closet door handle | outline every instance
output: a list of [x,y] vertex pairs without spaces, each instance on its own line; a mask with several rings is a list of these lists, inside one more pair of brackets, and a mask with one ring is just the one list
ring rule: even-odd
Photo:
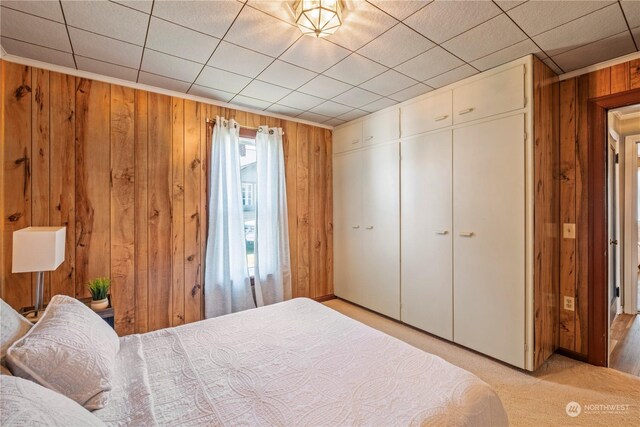
[[373,226],[369,226],[365,227],[367,230],[370,230],[374,228]]
[[365,138],[365,141],[369,141],[373,139],[375,137],[373,136],[369,136]]
[[359,229],[360,227],[360,225],[355,225],[357,226],[352,226],[352,229]]
[[462,232],[458,234],[460,235],[458,236],[465,237],[470,237],[474,236],[474,232]]
[[447,117],[448,119],[448,115],[441,115],[443,116],[439,116],[434,119],[434,121],[441,121],[446,119]]
[[448,230],[444,230],[436,232],[436,234],[441,235],[446,235],[448,234]]
[[459,115],[462,115],[467,114],[475,110],[473,109],[475,108],[467,108],[465,109],[464,109],[458,112]]
[[354,145],[359,143],[360,141],[359,139],[355,139],[353,140],[352,140],[351,144]]

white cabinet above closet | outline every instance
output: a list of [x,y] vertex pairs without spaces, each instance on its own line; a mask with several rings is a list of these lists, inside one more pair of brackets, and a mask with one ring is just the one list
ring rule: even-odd
[[333,153],[340,153],[357,149],[362,147],[362,122],[358,121],[358,122],[351,123],[339,128],[336,128],[333,133]]
[[398,139],[400,137],[399,114],[399,109],[395,108],[380,114],[375,114],[368,117],[362,122],[363,132],[363,139],[364,145],[370,145]]
[[402,108],[401,121],[402,136],[406,137],[434,130],[451,126],[453,122],[452,113],[452,91],[448,90],[410,104]]

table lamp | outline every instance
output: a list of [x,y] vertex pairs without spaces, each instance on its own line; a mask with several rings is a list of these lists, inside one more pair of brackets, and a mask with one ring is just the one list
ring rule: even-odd
[[12,273],[37,272],[37,282],[34,309],[23,314],[36,313],[30,317],[37,319],[39,312],[43,309],[44,291],[44,271],[54,271],[65,259],[65,249],[66,227],[29,227],[13,232]]

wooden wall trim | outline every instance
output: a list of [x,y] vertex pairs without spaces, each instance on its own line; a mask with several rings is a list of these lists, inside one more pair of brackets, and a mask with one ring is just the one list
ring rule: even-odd
[[331,130],[185,99],[35,68],[1,60],[1,68],[2,179],[0,194],[2,198],[1,297],[15,308],[31,305],[34,281],[31,274],[11,274],[12,231],[32,225],[67,225],[66,259],[56,271],[47,275],[47,298],[55,294],[87,296],[86,281],[99,276],[111,276],[116,331],[121,334],[143,332],[200,320],[203,316],[203,267],[206,245],[208,192],[208,166],[211,137],[205,118],[220,115],[248,127],[264,125],[283,128],[287,188],[293,297],[321,298],[333,294],[332,237]]

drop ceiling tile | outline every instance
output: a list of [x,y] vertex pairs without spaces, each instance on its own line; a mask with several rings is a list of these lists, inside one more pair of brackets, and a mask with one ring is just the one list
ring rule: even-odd
[[302,36],[279,58],[285,61],[316,72],[322,72],[334,65],[344,58],[349,55],[349,51],[327,41],[322,38],[318,38],[307,36]]
[[441,43],[474,27],[500,14],[501,10],[494,3],[487,1],[434,1],[404,21],[408,25],[433,41],[437,43]]
[[625,30],[627,26],[621,11],[620,7],[617,3],[572,21],[568,23],[533,37],[534,41],[550,56],[555,56],[583,45],[589,43],[612,36]]
[[404,0],[400,1],[396,0],[369,0],[370,3],[383,10],[397,19],[402,21],[426,5],[429,2],[414,0]]
[[333,100],[339,103],[350,106],[354,108],[357,108],[375,101],[381,98],[381,96],[363,89],[356,87],[340,95],[335,97]]
[[226,71],[206,66],[198,77],[195,83],[202,86],[234,93],[237,93],[242,90],[245,86],[251,82],[251,79],[243,76]]
[[5,50],[9,54],[32,59],[75,69],[75,66],[72,54],[35,45],[15,40],[2,37],[0,43]]
[[477,68],[481,71],[484,71],[530,54],[534,54],[546,57],[535,44],[528,38],[523,41],[483,57],[471,62],[471,65]]
[[314,78],[317,74],[315,73],[287,63],[279,60],[276,60],[257,77],[259,80],[285,87],[292,89],[296,89],[310,80]]
[[502,14],[444,43],[443,47],[462,59],[469,62],[517,43],[527,38],[527,37],[506,15]]
[[223,40],[218,46],[207,65],[253,78],[260,74],[274,59],[274,58],[253,51],[245,48],[228,43]]
[[256,80],[254,80],[239,93],[242,95],[272,103],[273,103],[288,95],[291,91],[290,89]]
[[138,70],[136,69],[125,67],[97,60],[80,56],[76,54],[75,56],[78,69],[102,75],[116,78],[135,82],[138,75]]
[[636,0],[622,0],[621,4],[630,27],[632,28],[640,26],[640,1]]
[[572,71],[583,67],[631,53],[635,51],[635,47],[632,38],[627,30],[616,35],[577,48],[552,57],[555,62],[566,72]]
[[409,76],[421,81],[425,80],[462,65],[464,62],[437,45],[436,47],[394,68]]
[[141,70],[178,80],[189,82],[193,82],[204,67],[200,64],[158,52],[146,48],[144,51]]
[[467,64],[435,77],[424,82],[426,84],[430,86],[435,88],[439,88],[463,79],[478,73],[474,68]]
[[325,124],[333,126],[337,126],[346,122],[347,121],[343,120],[336,118],[332,118],[322,123]]
[[398,22],[392,17],[367,2],[358,1],[347,2],[347,6],[343,14],[344,23],[329,39],[330,41],[353,51],[357,50],[369,42],[395,25]]
[[149,18],[147,14],[138,11],[112,2],[104,1],[73,1],[63,0],[62,5],[67,25],[142,46],[145,40]]
[[505,11],[507,11],[517,6],[526,2],[528,0],[494,0],[496,4],[500,7]]
[[62,24],[9,9],[5,8],[1,8],[0,19],[0,33],[2,36],[29,43],[36,44],[41,46],[66,52],[71,52],[71,48],[65,26]]
[[147,14],[150,14],[152,8],[153,0],[118,0],[113,2],[138,10]]
[[149,30],[145,47],[203,64],[207,62],[220,40],[218,39],[154,17],[150,17]]
[[360,55],[353,53],[323,73],[325,75],[353,85],[358,85],[384,72],[387,68]]
[[321,74],[298,89],[298,91],[308,94],[324,98],[332,98],[352,88],[352,86],[347,84],[325,76],[324,75]]
[[347,121],[351,121],[369,114],[367,111],[360,110],[358,109],[354,109],[349,112],[338,117],[339,119]]
[[422,83],[419,83],[415,85],[401,91],[394,93],[388,97],[398,102],[402,102],[416,97],[429,92],[433,90],[432,88]]
[[278,104],[303,110],[307,110],[316,106],[325,101],[321,98],[316,97],[297,92],[294,91],[278,102]]
[[613,3],[610,1],[558,1],[530,1],[510,10],[508,14],[529,36],[533,36],[549,30],[558,26],[602,8]]
[[635,27],[637,28],[632,29],[633,36],[636,42],[636,45],[640,47],[640,27]]
[[289,116],[294,117],[302,113],[304,111],[302,110],[277,104],[273,104],[266,110],[273,113],[286,115]]
[[64,20],[59,2],[55,1],[26,1],[4,0],[0,3],[5,7],[6,7],[51,20],[62,23],[64,23]]
[[331,117],[340,116],[338,115],[344,114],[352,110],[352,108],[332,101],[327,101],[309,110],[314,113],[320,114]]
[[270,106],[272,103],[261,100],[256,99],[241,95],[238,95],[232,99],[230,103],[257,110],[263,110]]
[[239,16],[223,39],[241,46],[246,47],[270,56],[277,57],[302,36],[298,28],[250,7],[245,6]]
[[138,83],[144,84],[158,88],[176,91],[185,93],[189,89],[190,83],[177,80],[141,71],[138,79]]
[[204,86],[194,85],[190,88],[188,93],[194,95],[221,101],[224,102],[229,102],[236,94],[224,91],[210,88]]
[[369,112],[375,112],[384,108],[397,104],[398,102],[388,98],[382,98],[370,104],[364,105],[366,106],[361,107],[361,109]]
[[559,68],[551,58],[546,58],[542,60],[546,65],[552,69],[555,73],[559,75],[564,73],[564,71]]
[[[143,48],[139,46],[70,27],[69,28],[69,35],[73,44],[75,54],[131,68],[139,69]],[[146,70],[152,72],[155,70]]]
[[360,85],[360,87],[375,93],[386,96],[404,89],[417,83],[418,82],[393,70],[388,70],[388,71]]
[[358,53],[373,60],[390,67],[393,67],[412,58],[434,46],[433,43],[421,35],[402,24],[399,24],[394,27],[359,50]]
[[307,111],[297,116],[298,118],[306,120],[317,123],[321,123],[331,118],[327,116],[318,114]]
[[217,0],[213,2],[207,1],[171,1],[163,0],[154,2],[153,15],[157,16],[200,32],[219,38],[221,38],[227,31],[242,8],[242,4],[236,1],[230,0]]
[[248,6],[259,10],[293,25],[295,25],[295,14],[293,8],[294,2],[288,1],[260,0],[250,0],[246,2]]

